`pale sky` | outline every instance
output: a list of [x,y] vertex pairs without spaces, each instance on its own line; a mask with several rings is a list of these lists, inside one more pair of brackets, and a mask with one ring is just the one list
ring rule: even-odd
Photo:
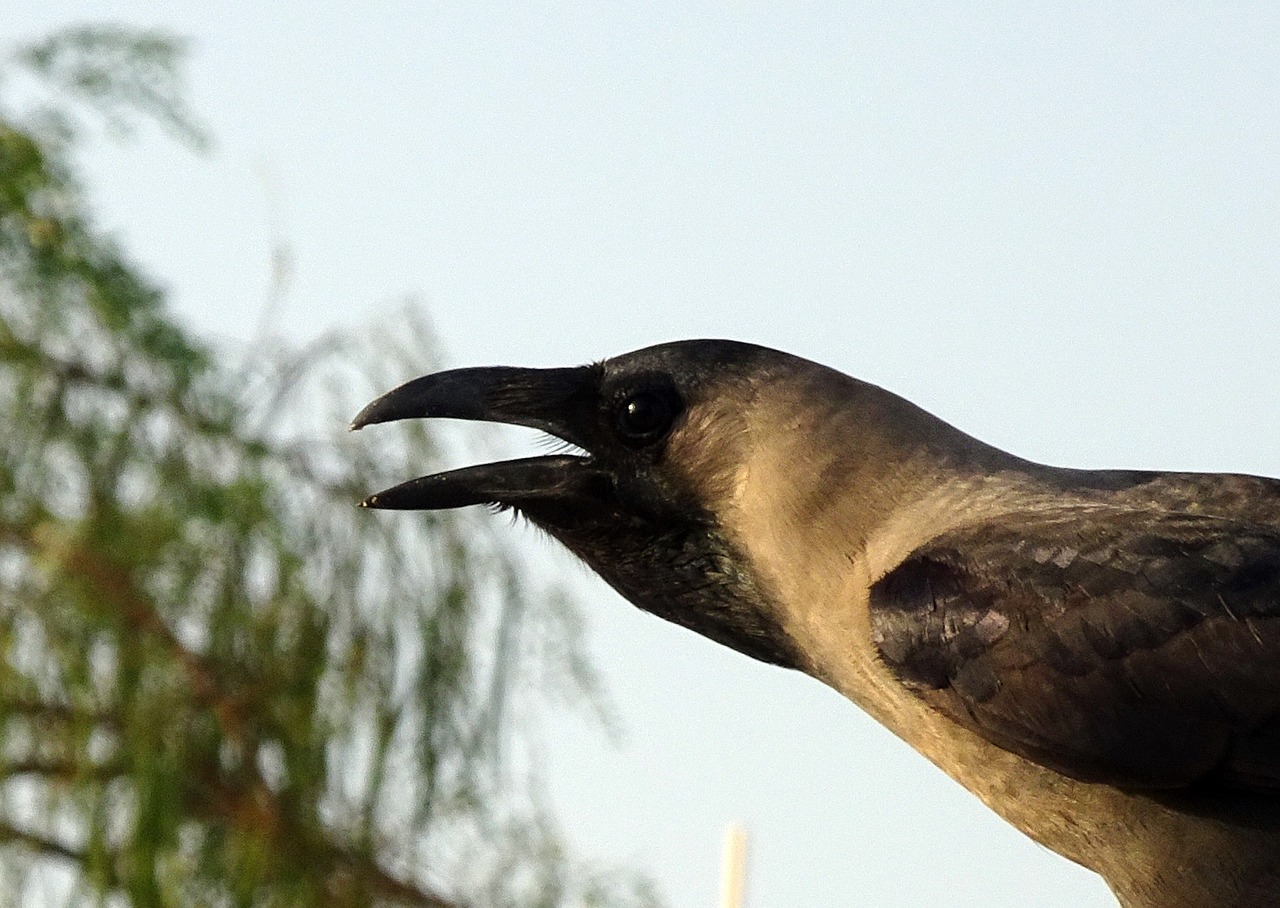
[[[292,249],[293,277],[269,330],[293,343],[331,327],[385,324],[398,301],[416,295],[430,311],[453,365],[579,363],[669,339],[721,335],[785,349],[893,389],[979,437],[1023,456],[1065,465],[1280,473],[1280,34],[1276,3],[788,3],[215,3],[41,0],[5,9],[5,43],[35,38],[60,25],[107,19],[191,35],[190,99],[218,142],[210,157],[193,157],[151,132],[126,145],[97,142],[84,161],[102,218],[166,287],[187,324],[234,345],[256,337],[276,242]],[[1027,840],[835,693],[804,677],[762,665],[637,611],[518,522],[509,538],[549,571],[572,579],[591,622],[591,649],[626,729],[619,746],[565,718],[550,722],[545,762],[558,813],[579,853],[647,870],[674,908],[713,907],[721,830],[731,820],[750,827],[750,908],[853,906],[1106,906],[1115,904],[1099,880]],[[512,435],[510,456],[531,452],[527,435]]]

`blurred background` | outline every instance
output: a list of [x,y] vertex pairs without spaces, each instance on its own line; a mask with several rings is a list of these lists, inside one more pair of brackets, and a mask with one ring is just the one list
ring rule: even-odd
[[[788,350],[890,388],[982,439],[1032,459],[1075,466],[1279,473],[1275,352],[1280,328],[1280,12],[1273,4],[586,4],[165,4],[45,1],[5,12],[6,50],[37,43],[61,28],[106,21],[186,38],[179,118],[153,69],[126,88],[162,121],[81,106],[73,129],[40,112],[59,106],[57,56],[4,64],[0,114],[49,148],[48,197],[14,229],[35,295],[6,264],[12,358],[5,387],[15,417],[63,427],[6,454],[16,547],[4,565],[47,610],[110,585],[82,550],[109,550],[165,609],[90,632],[69,616],[62,650],[45,611],[10,618],[5,646],[48,659],[10,668],[80,761],[62,776],[37,761],[33,728],[11,719],[9,817],[46,823],[41,834],[0,838],[123,887],[133,904],[176,904],[201,892],[173,882],[196,867],[252,879],[287,819],[325,838],[309,854],[333,870],[316,891],[279,868],[286,899],[468,899],[477,904],[715,904],[721,830],[735,820],[750,830],[748,905],[1113,905],[1101,882],[1021,836],[836,694],[639,613],[529,527],[482,513],[440,519],[336,512],[362,491],[488,450],[515,457],[537,449],[534,434],[471,426],[428,437],[405,428],[345,436],[345,419],[373,393],[438,366],[576,364],[675,338],[727,336]],[[62,171],[76,174],[98,243],[113,237],[144,285],[128,291],[152,308],[122,322],[87,286],[116,274],[102,250],[72,288],[52,284],[42,255],[68,231]],[[177,749],[200,757],[230,806],[220,818],[162,817],[153,835],[138,804],[179,802],[192,771],[162,733],[131,749],[132,736],[183,710],[221,718]],[[338,661],[296,671],[306,718],[272,712],[287,694],[264,681],[241,698],[218,687],[231,665],[277,678],[271,654],[319,649]],[[209,560],[248,534],[265,546],[228,562],[223,588],[165,548],[149,504],[155,494]],[[127,722],[99,712],[129,708],[126,681],[153,657],[158,678],[186,679]],[[220,597],[251,602],[259,636],[216,647]],[[165,445],[193,410],[203,439],[215,423],[249,447]],[[10,887],[31,904],[52,904],[81,884],[67,873]],[[476,648],[465,672],[431,665],[438,639],[468,639]],[[257,810],[266,827],[230,849],[219,825]],[[145,446],[114,459],[94,453],[95,430]],[[431,786],[430,745],[468,754]],[[257,702],[278,742],[264,750],[244,730]],[[133,409],[163,398],[169,410],[140,438]],[[157,640],[154,653],[125,658],[139,626]],[[321,808],[294,816],[288,794],[321,794]],[[283,729],[312,728],[295,766]],[[207,512],[191,512],[189,481],[211,489]],[[106,511],[91,477],[114,468]],[[254,904],[243,884],[209,903]],[[153,336],[167,318],[191,349]],[[121,383],[154,376],[139,404]],[[436,696],[456,722],[436,729]]]

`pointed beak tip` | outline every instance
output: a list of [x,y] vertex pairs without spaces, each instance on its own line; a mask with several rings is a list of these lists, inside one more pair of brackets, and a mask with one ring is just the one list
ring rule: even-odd
[[379,421],[375,417],[373,411],[375,402],[364,407],[360,412],[359,411],[351,421],[348,427],[349,431],[357,431],[366,427]]

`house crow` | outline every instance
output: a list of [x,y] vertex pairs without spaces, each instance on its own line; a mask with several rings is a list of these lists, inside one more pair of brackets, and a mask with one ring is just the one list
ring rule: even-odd
[[418,478],[368,497],[368,508],[436,509],[485,504],[515,509],[568,547],[633,604],[757,659],[804,672],[839,690],[1033,839],[1102,875],[1125,907],[1280,906],[1280,481],[1245,475],[1073,470],[1033,463],[978,441],[890,392],[792,355],[737,342],[702,340],[659,345],[585,367],[553,369],[477,368],[444,372],[410,381],[366,406],[352,427],[418,417],[484,420],[535,427],[582,451],[475,466]]

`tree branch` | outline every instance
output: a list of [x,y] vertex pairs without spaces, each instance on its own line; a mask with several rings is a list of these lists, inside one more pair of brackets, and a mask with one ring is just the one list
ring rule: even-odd
[[[57,859],[82,868],[90,864],[90,856],[84,852],[55,839],[47,837],[32,831],[22,829],[0,820],[0,847],[11,845],[21,847],[41,857]],[[108,859],[103,864],[102,872],[106,874],[105,884],[111,890],[119,887],[119,877],[116,869],[119,859],[117,854],[109,852]],[[98,862],[95,858],[95,869]]]
[[19,829],[7,823],[0,821],[0,844],[19,844],[43,856],[56,857],[66,861],[83,865],[86,861],[86,855],[82,852],[53,839],[44,837],[34,832]]
[[0,780],[7,780],[24,774],[65,781],[106,781],[126,775],[129,769],[123,762],[93,763],[87,760],[31,758],[0,763]]
[[96,725],[118,730],[120,723],[120,715],[114,710],[101,711],[81,709],[62,703],[54,702],[31,696],[7,695],[0,689],[0,715],[19,716],[39,720],[70,724]]

